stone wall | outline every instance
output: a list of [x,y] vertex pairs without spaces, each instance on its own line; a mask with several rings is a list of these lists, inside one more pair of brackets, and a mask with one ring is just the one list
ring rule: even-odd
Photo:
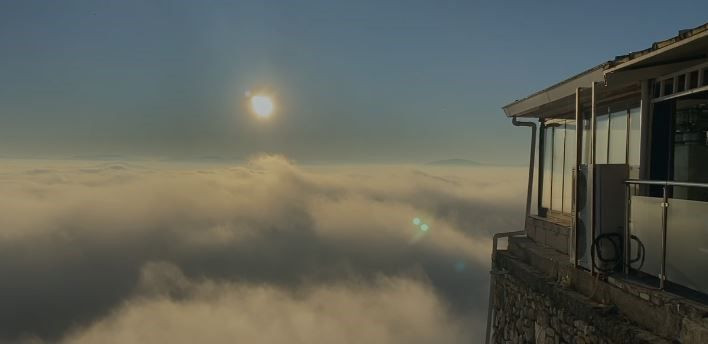
[[509,250],[499,250],[494,258],[492,278],[492,303],[494,312],[492,317],[493,343],[670,343],[698,344],[708,343],[708,306],[661,291],[654,291],[607,276],[594,276],[586,271],[574,268],[568,261],[568,256],[550,248],[539,245],[529,238],[510,239]]
[[611,339],[605,337],[597,332],[594,326],[576,317],[570,311],[558,306],[548,297],[530,290],[528,286],[523,284],[508,274],[495,275],[495,282],[494,299],[495,307],[493,327],[495,331],[492,343],[614,343]]

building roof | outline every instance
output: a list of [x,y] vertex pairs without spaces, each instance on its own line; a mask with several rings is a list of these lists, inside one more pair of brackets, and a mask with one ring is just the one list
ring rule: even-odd
[[670,46],[677,43],[690,38],[697,38],[702,33],[708,32],[708,23],[707,23],[691,29],[680,30],[678,35],[662,41],[655,42],[649,48],[624,55],[616,56],[615,59],[607,62],[610,67],[614,67],[621,64],[625,64],[633,60],[636,60],[651,53]]
[[[678,35],[671,38],[653,43],[649,48],[616,57],[569,78],[502,107],[508,117],[529,116],[537,117],[541,115],[533,112],[543,111],[544,105],[561,100],[575,94],[575,90],[580,87],[588,87],[594,82],[606,81],[615,78],[617,83],[641,80],[637,77],[651,78],[652,73],[660,73],[666,69],[658,68],[650,71],[645,68],[671,64],[683,64],[708,57],[708,22],[695,28],[679,31]],[[621,74],[633,77],[614,78]],[[636,73],[623,73],[630,70]]]

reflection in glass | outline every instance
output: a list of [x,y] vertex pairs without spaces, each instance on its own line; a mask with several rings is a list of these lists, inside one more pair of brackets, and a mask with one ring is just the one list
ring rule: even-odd
[[543,172],[543,179],[542,202],[542,207],[550,209],[551,197],[551,185],[552,165],[553,131],[553,127],[546,127],[544,130],[544,145],[543,149],[544,153]]
[[609,117],[606,113],[605,115],[599,116],[596,117],[596,127],[595,160],[595,164],[606,164],[608,160],[607,158],[609,126]]
[[563,177],[565,141],[565,135],[564,124],[561,124],[554,129],[553,152],[553,167],[552,184],[551,209],[557,211],[562,211],[563,197]]
[[572,208],[573,176],[573,171],[575,167],[576,159],[576,126],[574,120],[566,121],[565,138],[565,152],[564,175],[563,204],[563,212],[567,213],[571,213]]
[[589,162],[590,157],[591,139],[592,132],[591,131],[591,120],[587,118],[583,120],[583,134],[582,141],[583,139],[582,156],[582,164],[587,165]]
[[622,164],[626,163],[626,151],[627,147],[626,143],[627,135],[627,110],[623,110],[616,112],[610,114],[610,127],[608,144],[609,146],[609,152],[608,163],[613,164]]
[[628,158],[627,160],[630,167],[639,167],[640,161],[641,132],[641,112],[639,107],[629,109],[630,122],[629,137]]
[[[708,92],[694,95],[694,99],[681,99],[677,101],[674,119],[673,148],[673,179],[677,181],[707,183],[708,179]],[[708,201],[708,189],[702,188],[675,188],[674,197],[692,200]]]

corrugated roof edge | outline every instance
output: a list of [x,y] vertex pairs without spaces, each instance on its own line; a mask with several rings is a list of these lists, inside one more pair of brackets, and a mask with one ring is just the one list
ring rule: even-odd
[[612,60],[607,61],[573,76],[527,96],[521,99],[516,100],[504,106],[503,109],[504,109],[540,94],[594,71],[598,69],[605,69],[617,66],[630,61],[648,53],[663,48],[699,33],[708,30],[708,23],[706,23],[691,29],[680,30],[678,35],[665,40],[654,42],[651,47],[646,49],[629,53],[625,55],[621,55],[617,56]]
[[708,30],[708,23],[706,23],[691,29],[680,30],[678,35],[662,41],[654,42],[650,48],[634,52],[630,52],[629,54],[616,56],[614,60],[608,62],[611,64],[607,67],[614,67],[642,56],[653,51],[663,48],[693,36],[702,32]]

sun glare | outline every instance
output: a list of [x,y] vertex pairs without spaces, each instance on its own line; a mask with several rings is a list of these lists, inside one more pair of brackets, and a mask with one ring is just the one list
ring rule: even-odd
[[274,109],[274,105],[273,101],[270,97],[263,95],[253,95],[250,99],[251,110],[260,118],[267,118],[272,114]]

